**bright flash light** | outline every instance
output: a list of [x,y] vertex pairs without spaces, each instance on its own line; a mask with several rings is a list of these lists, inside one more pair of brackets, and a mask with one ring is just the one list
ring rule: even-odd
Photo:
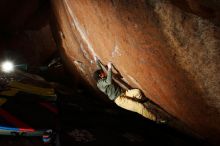
[[6,61],[2,63],[1,68],[2,71],[8,73],[13,71],[14,69],[14,64],[10,61]]

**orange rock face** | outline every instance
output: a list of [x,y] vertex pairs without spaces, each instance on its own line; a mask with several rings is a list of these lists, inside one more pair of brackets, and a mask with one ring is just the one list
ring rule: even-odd
[[[56,26],[57,40],[69,67],[75,72],[78,72],[85,81],[95,88],[95,84],[92,78],[92,74],[95,69],[94,57],[96,56],[104,63],[111,61],[123,76],[123,80],[134,88],[140,88],[144,93],[148,97],[167,111],[185,123],[198,133],[213,142],[219,142],[220,128],[220,53],[219,45],[220,43],[220,28],[213,21],[217,22],[217,18],[207,19],[205,13],[201,15],[193,15],[200,14],[200,7],[196,7],[197,2],[190,7],[194,14],[187,13],[186,8],[180,9],[171,2],[160,0],[156,1],[132,0],[57,0],[52,2],[52,6],[55,18]],[[213,0],[213,15],[218,13],[215,8],[217,7]],[[193,6],[198,9],[194,11]]]

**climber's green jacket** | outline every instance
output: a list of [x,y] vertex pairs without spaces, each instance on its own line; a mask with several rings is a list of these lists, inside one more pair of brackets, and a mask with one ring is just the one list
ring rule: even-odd
[[103,79],[98,80],[97,85],[97,86],[101,91],[107,95],[108,95],[109,99],[112,100],[117,99],[115,98],[122,94],[122,90],[121,87],[114,83],[114,81],[112,81],[112,71],[111,69],[107,71],[107,77]]

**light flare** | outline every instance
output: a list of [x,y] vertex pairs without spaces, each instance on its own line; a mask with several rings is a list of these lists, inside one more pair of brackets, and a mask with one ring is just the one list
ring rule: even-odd
[[14,71],[14,66],[13,62],[10,61],[6,61],[2,63],[1,66],[1,70],[6,73],[10,73],[10,72]]

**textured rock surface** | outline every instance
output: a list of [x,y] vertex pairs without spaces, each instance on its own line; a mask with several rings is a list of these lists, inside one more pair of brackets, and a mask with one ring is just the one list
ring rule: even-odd
[[138,0],[140,1],[130,0],[57,0],[52,2],[56,25],[57,39],[69,66],[74,72],[77,71],[85,80],[89,84],[95,87],[95,84],[92,79],[92,73],[95,69],[94,56],[98,56],[105,65],[108,61],[112,61],[114,65],[121,73],[125,82],[135,88],[140,88],[150,99],[158,104],[167,111],[187,124],[198,133],[213,142],[219,142],[220,128],[220,50],[220,28],[218,27],[219,19],[219,10],[220,6],[218,1],[211,1],[207,2],[201,1],[195,2],[187,0],[181,2],[173,0],[171,2],[162,0]]

